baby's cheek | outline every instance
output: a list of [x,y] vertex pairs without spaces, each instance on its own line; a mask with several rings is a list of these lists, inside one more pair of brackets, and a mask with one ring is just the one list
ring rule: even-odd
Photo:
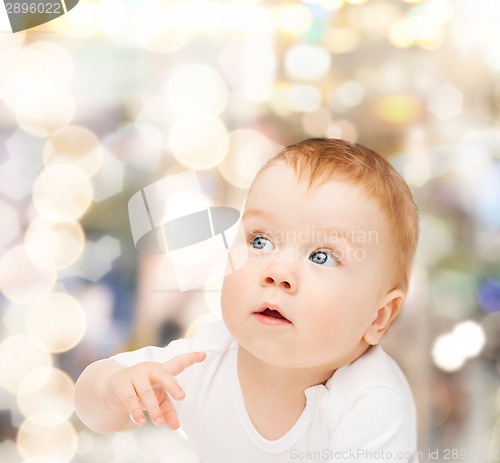
[[[223,311],[228,310],[232,307],[237,303],[237,298],[238,292],[241,294],[242,287],[239,282],[240,280],[238,272],[236,272],[225,277],[223,282],[221,298],[221,307]],[[240,286],[240,291],[237,290]]]

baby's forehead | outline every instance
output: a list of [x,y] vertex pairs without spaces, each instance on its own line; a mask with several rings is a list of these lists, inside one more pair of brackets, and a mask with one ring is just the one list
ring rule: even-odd
[[278,227],[287,229],[287,224],[291,224],[294,228],[346,230],[363,230],[386,234],[389,225],[380,203],[358,183],[341,178],[320,179],[310,185],[309,178],[300,178],[290,166],[281,164],[281,166],[270,166],[259,173],[249,192],[245,206],[243,218],[254,222],[263,218],[265,224],[274,224]]
[[298,172],[289,164],[282,161],[275,161],[263,167],[257,174],[253,181],[248,193],[249,198],[252,194],[259,193],[263,191],[267,193],[271,190],[276,194],[283,194],[290,189],[305,192],[313,186],[316,187],[320,185],[311,185],[310,178]]
[[316,175],[314,178],[306,172],[298,172],[289,164],[282,162],[276,162],[259,171],[254,180],[247,194],[247,202],[254,197],[264,194],[276,196],[286,196],[291,192],[307,197],[314,197],[318,190],[324,189],[331,185],[342,185],[351,190],[356,191],[360,201],[369,201],[372,196],[361,182],[356,180],[347,178],[341,173],[330,173],[328,176],[324,175]]
[[343,213],[351,212],[354,217],[360,210],[368,208],[380,212],[381,208],[379,202],[360,185],[354,182],[339,178],[321,179],[311,183],[305,178],[299,178],[293,171],[285,174],[282,170],[277,176],[270,170],[261,172],[250,188],[245,205],[245,210],[260,208],[268,210],[273,210],[278,213],[285,213],[296,208],[301,209],[309,214],[316,212],[324,216],[342,209]]

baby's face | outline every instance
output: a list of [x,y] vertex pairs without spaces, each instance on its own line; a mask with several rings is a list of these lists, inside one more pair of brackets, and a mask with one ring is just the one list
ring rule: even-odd
[[222,313],[227,326],[240,345],[255,356],[274,365],[297,368],[324,367],[335,369],[357,358],[368,345],[365,334],[390,288],[387,276],[390,251],[388,226],[376,202],[369,198],[359,187],[341,182],[331,181],[307,191],[305,182],[298,182],[292,167],[278,162],[261,172],[249,193],[243,218],[249,255],[247,262],[238,270],[225,278],[222,296]]

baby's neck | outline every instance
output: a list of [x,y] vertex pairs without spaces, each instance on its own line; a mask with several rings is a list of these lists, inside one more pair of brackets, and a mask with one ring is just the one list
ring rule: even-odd
[[299,393],[302,394],[308,387],[320,384],[324,384],[334,373],[334,369],[322,368],[308,368],[298,369],[281,367],[270,364],[254,356],[249,352],[240,346],[238,348],[238,374],[240,379],[260,389],[265,389],[270,392],[274,390],[278,391],[282,395],[288,395],[295,396]]
[[306,403],[304,391],[311,386],[324,383],[334,373],[329,371],[312,371],[300,369],[280,368],[266,363],[256,358],[240,346],[238,350],[238,375],[248,415],[257,431],[268,440],[275,440],[281,437],[289,431],[303,412]]

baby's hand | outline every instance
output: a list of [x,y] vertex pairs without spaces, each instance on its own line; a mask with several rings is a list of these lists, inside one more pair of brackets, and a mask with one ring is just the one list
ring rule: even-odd
[[138,426],[145,424],[146,420],[143,410],[147,411],[152,422],[157,425],[165,424],[171,429],[177,429],[179,425],[178,417],[169,396],[177,400],[182,400],[186,395],[174,377],[193,364],[203,361],[206,357],[205,352],[194,352],[178,356],[164,363],[146,362],[122,369],[111,374],[104,388],[104,399],[113,410],[127,410],[130,417]]

